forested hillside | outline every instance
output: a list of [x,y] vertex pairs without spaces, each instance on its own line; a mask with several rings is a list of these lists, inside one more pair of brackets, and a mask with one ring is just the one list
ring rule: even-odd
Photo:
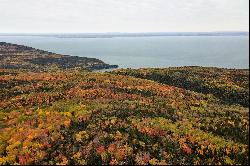
[[249,107],[249,70],[245,69],[227,69],[207,67],[174,67],[170,68],[153,68],[155,69],[148,68],[135,70],[131,69],[123,69],[117,70],[113,73],[132,76],[139,78],[147,79],[156,81],[164,84],[171,85],[201,93],[212,94],[220,99],[224,102],[230,104],[239,104],[246,107]]
[[56,70],[52,72],[36,72],[28,70],[0,69],[0,164],[116,164],[149,164],[153,165],[178,164],[249,164],[249,135],[248,70],[232,70],[209,68],[190,68],[161,69],[119,70],[108,73],[97,73],[78,69],[64,70]]
[[98,59],[93,58],[81,57],[65,55],[58,54],[29,47],[20,45],[13,44],[2,42],[0,42],[0,68],[7,69],[27,69],[31,71],[37,71],[35,72],[43,71],[47,71],[57,69],[67,69],[78,68],[92,70],[106,69],[113,68],[117,68],[117,65],[109,65]]

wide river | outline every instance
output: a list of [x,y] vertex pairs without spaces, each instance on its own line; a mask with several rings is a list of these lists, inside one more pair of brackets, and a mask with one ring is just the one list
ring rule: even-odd
[[126,37],[104,38],[65,38],[49,37],[27,36],[0,36],[0,41],[7,42],[29,46],[40,49],[62,54],[86,57],[92,57],[100,59],[109,64],[117,64],[121,68],[131,68],[154,67],[187,66],[211,66],[229,68],[249,68],[249,36],[176,36],[154,37]]

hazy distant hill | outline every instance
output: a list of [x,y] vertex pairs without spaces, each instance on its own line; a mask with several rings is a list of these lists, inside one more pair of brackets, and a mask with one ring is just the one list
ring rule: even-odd
[[104,38],[123,37],[144,37],[163,36],[248,36],[250,32],[240,31],[225,32],[221,31],[223,32],[155,32],[135,33],[126,33],[120,32],[122,33],[117,32],[103,33],[57,33],[59,34],[55,33],[33,34],[25,34],[21,33],[17,34],[2,34],[0,33],[1,36],[45,36],[50,37],[69,38]]

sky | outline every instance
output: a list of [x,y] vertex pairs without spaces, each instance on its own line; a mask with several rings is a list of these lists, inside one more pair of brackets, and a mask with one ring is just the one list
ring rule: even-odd
[[197,32],[220,31],[249,31],[249,0],[0,0],[0,33],[80,33],[119,32]]

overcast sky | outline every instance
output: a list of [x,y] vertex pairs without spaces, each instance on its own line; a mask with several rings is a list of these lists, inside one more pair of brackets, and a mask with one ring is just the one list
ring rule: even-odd
[[182,31],[186,32],[199,31],[248,31],[249,27],[249,0],[0,0],[0,33],[7,32],[38,32],[42,33],[53,32],[102,32],[177,32]]

